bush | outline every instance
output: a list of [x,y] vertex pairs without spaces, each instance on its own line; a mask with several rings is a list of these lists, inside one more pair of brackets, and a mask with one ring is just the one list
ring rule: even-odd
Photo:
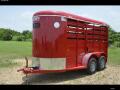
[[12,41],[17,41],[17,37],[19,36],[13,36]]
[[25,41],[25,36],[17,36],[16,41]]
[[115,47],[119,47],[120,49],[120,42],[115,42],[114,45]]
[[13,37],[11,33],[7,32],[6,31],[3,35],[2,39],[6,41],[8,41],[12,40],[12,36]]
[[24,35],[26,39],[31,39],[32,37],[32,32],[31,32],[28,30],[24,30],[22,33],[22,35]]

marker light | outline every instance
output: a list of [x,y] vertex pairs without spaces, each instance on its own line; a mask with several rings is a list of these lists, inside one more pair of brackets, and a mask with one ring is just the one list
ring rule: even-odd
[[33,21],[39,21],[40,17],[38,16],[33,16]]

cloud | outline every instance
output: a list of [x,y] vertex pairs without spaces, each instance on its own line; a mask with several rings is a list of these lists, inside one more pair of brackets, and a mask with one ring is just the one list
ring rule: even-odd
[[21,13],[21,17],[25,19],[29,19],[32,18],[34,12],[30,11],[26,11]]

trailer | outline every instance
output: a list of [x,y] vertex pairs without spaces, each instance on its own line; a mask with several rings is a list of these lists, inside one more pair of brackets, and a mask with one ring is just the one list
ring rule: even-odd
[[94,73],[98,70],[102,70],[106,67],[108,50],[108,31],[109,25],[103,22],[91,19],[76,15],[64,12],[58,11],[39,11],[41,12],[36,12],[33,16],[33,22],[32,41],[32,57],[33,57],[32,61],[32,65],[30,68],[28,65],[29,60],[26,59],[26,67],[22,68],[17,71],[21,71],[25,74],[48,73],[57,72],[64,72],[72,70],[75,70],[86,69],[89,74],[93,74]]

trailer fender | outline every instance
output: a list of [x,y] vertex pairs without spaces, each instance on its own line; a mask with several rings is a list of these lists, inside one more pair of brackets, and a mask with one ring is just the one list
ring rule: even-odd
[[92,56],[93,57],[96,58],[97,61],[98,59],[101,55],[106,55],[102,52],[94,52],[92,53],[88,53],[83,56],[82,61],[82,65],[86,67],[87,69],[88,62]]

